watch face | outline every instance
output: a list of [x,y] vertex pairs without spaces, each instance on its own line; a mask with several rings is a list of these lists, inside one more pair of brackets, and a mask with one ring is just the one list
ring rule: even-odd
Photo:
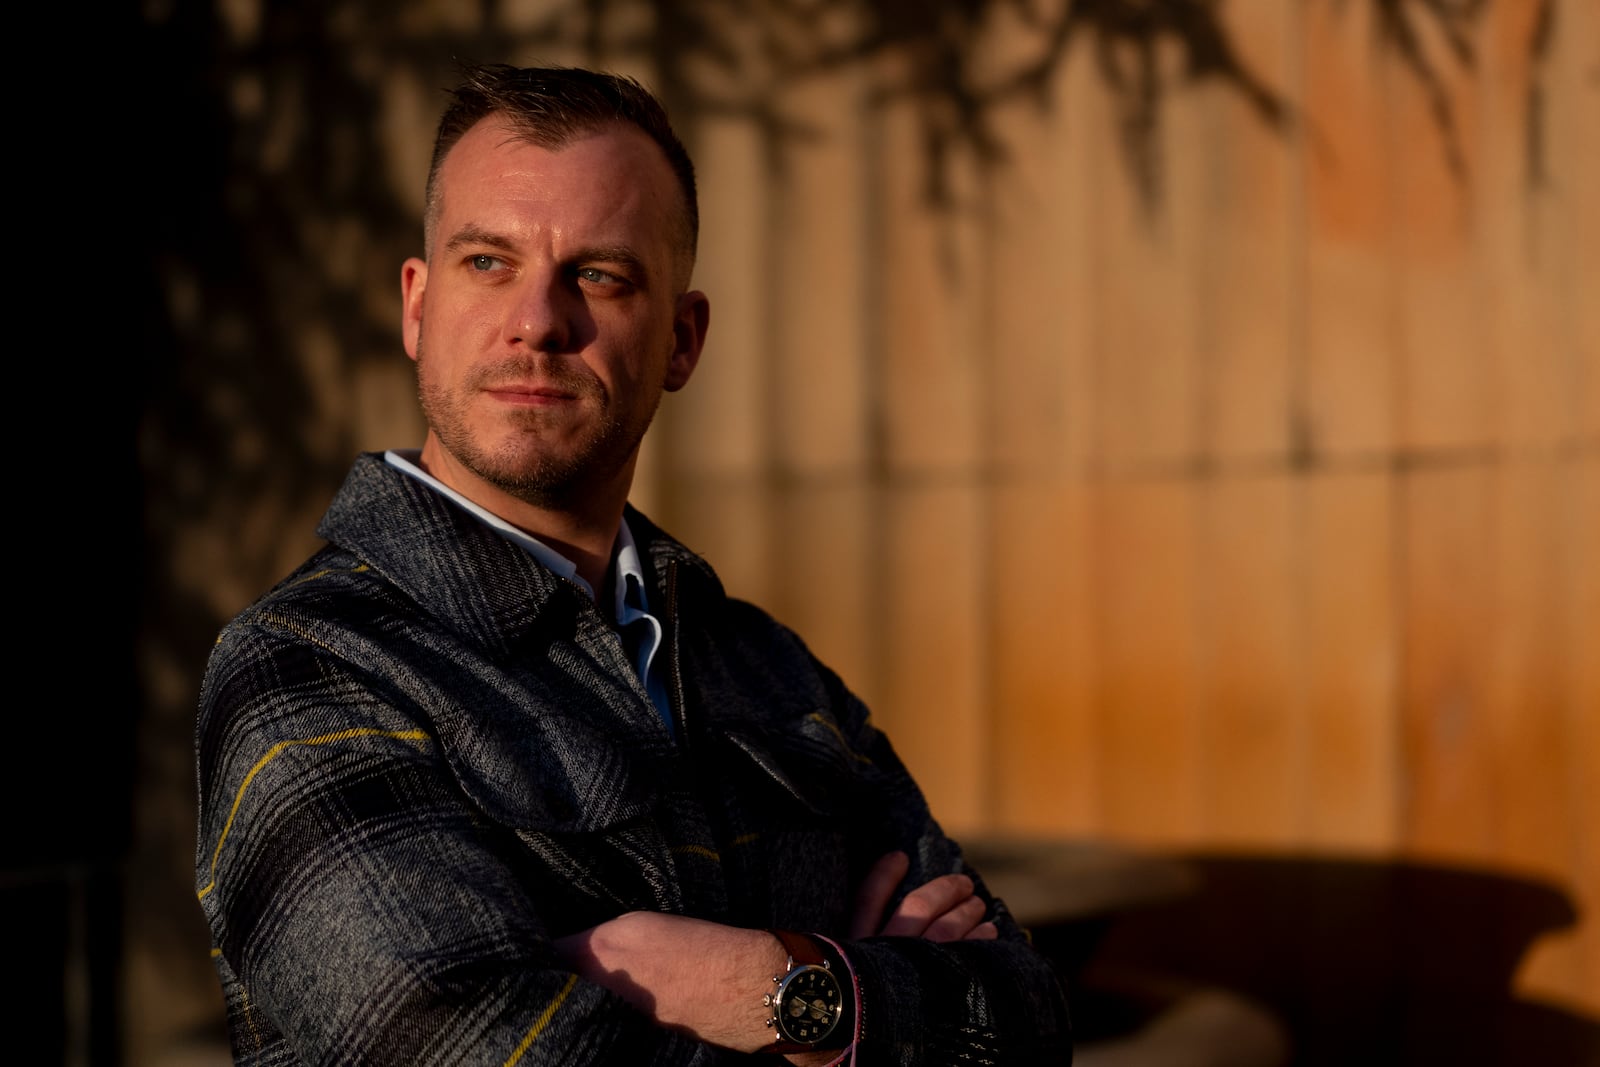
[[826,1038],[838,1023],[842,1001],[841,989],[835,976],[825,967],[809,965],[790,974],[780,987],[776,1011],[779,1028],[790,1041],[814,1043]]

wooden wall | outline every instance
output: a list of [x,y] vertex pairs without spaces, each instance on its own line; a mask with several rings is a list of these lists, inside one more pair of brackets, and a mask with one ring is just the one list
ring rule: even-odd
[[[705,119],[693,129],[707,219],[697,283],[713,296],[713,328],[697,381],[665,407],[638,499],[718,564],[729,586],[789,620],[868,700],[952,829],[1100,836],[1154,846],[1401,858],[1493,869],[1555,882],[1575,900],[1582,924],[1536,945],[1517,978],[1520,991],[1600,1008],[1600,303],[1600,9],[1586,0],[1556,1],[1546,51],[1536,50],[1541,3],[1505,0],[1461,28],[1474,62],[1457,61],[1437,23],[1411,12],[1421,63],[1385,42],[1377,5],[1231,0],[1217,9],[1244,67],[1283,95],[1288,118],[1276,126],[1227,80],[1183,81],[1183,42],[1156,39],[1154,73],[1165,89],[1151,145],[1159,187],[1144,189],[1129,166],[1119,101],[1087,39],[1055,69],[1046,107],[1024,98],[993,111],[1004,163],[957,152],[943,163],[948,203],[929,206],[923,100],[873,104],[895,61],[817,74],[784,90],[780,104],[815,135],[780,149],[743,118]],[[993,24],[984,40],[995,68],[1040,49],[1025,27]]]

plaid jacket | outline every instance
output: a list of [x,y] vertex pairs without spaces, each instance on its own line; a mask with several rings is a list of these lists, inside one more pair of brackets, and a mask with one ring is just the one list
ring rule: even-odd
[[[843,935],[854,887],[874,858],[895,847],[912,854],[911,885],[965,865],[867,711],[792,633],[752,606],[726,597],[709,566],[632,511],[628,518],[652,578],[679,738],[670,736],[612,629],[583,593],[451,502],[369,454],[360,457],[317,531],[330,544],[229,624],[220,635],[204,678],[197,729],[199,812],[196,891],[211,928],[236,1060],[253,1064],[713,1064],[774,1061],[735,1055],[658,1028],[608,992],[562,969],[551,940],[633,909],[658,910],[748,927],[777,926]],[[999,941],[936,945],[908,938],[872,938],[844,945],[863,989],[861,1064],[1064,1063],[1070,1059],[1066,1010],[1053,972],[996,900]]]

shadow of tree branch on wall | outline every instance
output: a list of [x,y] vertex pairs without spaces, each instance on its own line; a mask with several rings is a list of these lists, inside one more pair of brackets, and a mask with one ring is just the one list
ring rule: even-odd
[[[1282,129],[1293,112],[1285,98],[1248,68],[1231,41],[1216,0],[950,0],[932,5],[911,0],[770,0],[765,4],[657,3],[653,28],[609,41],[611,53],[648,55],[675,112],[693,119],[704,114],[748,116],[777,137],[806,133],[806,124],[785,118],[777,98],[785,87],[822,73],[854,68],[870,71],[877,85],[863,101],[872,108],[908,99],[917,105],[924,150],[924,186],[931,206],[952,206],[949,161],[963,150],[985,165],[1002,163],[1009,152],[993,121],[997,109],[1019,99],[1048,109],[1059,74],[1082,42],[1116,105],[1125,164],[1148,206],[1159,200],[1161,115],[1171,94],[1194,82],[1215,81],[1239,93],[1265,122]],[[1022,57],[997,66],[987,52],[999,33],[1029,41]],[[606,40],[600,23],[623,4],[591,3],[586,41]]]
[[[690,129],[707,117],[743,116],[763,131],[773,160],[816,131],[785,112],[784,91],[807,78],[853,66],[868,74],[865,107],[914,102],[925,156],[923,185],[931,206],[954,207],[950,161],[965,152],[985,166],[1002,165],[1011,149],[995,126],[997,109],[1018,100],[1048,109],[1067,63],[1090,62],[1113,103],[1126,171],[1148,207],[1162,197],[1162,115],[1183,88],[1208,80],[1235,92],[1264,123],[1283,132],[1296,122],[1297,107],[1250,68],[1229,34],[1223,0],[838,0],[658,0],[652,3],[585,0],[529,18],[518,5],[492,0],[449,14],[421,1],[263,4],[252,21],[238,4],[174,0],[148,8],[145,47],[153,115],[182,118],[152,121],[149,155],[162,163],[147,240],[152,273],[164,295],[174,350],[194,354],[166,364],[159,412],[148,423],[146,465],[165,471],[160,526],[230,515],[246,544],[267,524],[300,513],[297,487],[327,488],[347,460],[364,366],[393,361],[395,297],[378,286],[417,245],[417,201],[398,195],[392,182],[396,85],[409,85],[427,99],[416,108],[419,128],[436,117],[455,56],[524,62],[545,54],[586,54],[593,62],[647,63],[680,124]],[[1472,32],[1492,0],[1311,0],[1346,10],[1366,4],[1379,40],[1424,89],[1452,169],[1464,175],[1465,162],[1441,64],[1473,65]],[[1531,39],[1527,129],[1529,185],[1543,181],[1540,70],[1553,31],[1551,0],[1541,0]],[[989,46],[1000,33],[1028,42],[997,63]]]
[[[1473,38],[1478,26],[1491,10],[1493,0],[1330,0],[1338,9],[1366,5],[1373,11],[1378,46],[1393,54],[1424,95],[1441,140],[1441,149],[1452,173],[1463,183],[1470,178],[1460,127],[1453,107],[1445,68],[1471,73],[1477,66],[1477,50]],[[1524,49],[1529,74],[1523,89],[1524,143],[1524,171],[1529,191],[1543,189],[1547,175],[1545,159],[1544,76],[1555,25],[1554,0],[1538,0]],[[1445,54],[1437,60],[1430,53],[1442,50]],[[1430,50],[1429,39],[1440,43]]]
[[[1162,115],[1175,93],[1206,81],[1236,92],[1263,122],[1280,131],[1290,128],[1297,111],[1282,89],[1271,86],[1244,61],[1227,27],[1225,0],[952,0],[931,4],[908,0],[802,0],[661,2],[650,5],[651,20],[614,34],[607,24],[633,4],[590,0],[572,17],[556,15],[520,44],[527,48],[541,41],[613,56],[647,58],[675,112],[692,122],[701,115],[743,115],[778,138],[808,133],[805,123],[785,117],[778,97],[785,87],[818,74],[849,68],[871,69],[878,84],[865,103],[872,107],[907,98],[918,103],[925,157],[925,189],[935,207],[952,204],[947,162],[961,150],[987,165],[1004,161],[1008,148],[994,127],[995,110],[1019,98],[1048,109],[1060,74],[1081,42],[1116,107],[1124,162],[1148,209],[1157,205],[1161,192]],[[1422,90],[1452,173],[1467,178],[1458,120],[1451,104],[1447,71],[1471,72],[1477,59],[1472,38],[1493,0],[1313,0],[1339,9],[1368,7],[1378,47],[1393,57]],[[1540,0],[1527,46],[1529,170],[1536,173],[1543,133],[1536,98],[1554,14],[1551,0]],[[999,33],[1029,41],[1021,56],[996,66],[989,48]]]
[[1466,167],[1457,127],[1446,84],[1423,41],[1424,27],[1431,25],[1451,56],[1462,67],[1471,68],[1476,60],[1470,34],[1471,26],[1483,13],[1487,0],[1373,0],[1379,38],[1393,50],[1421,87],[1428,100],[1430,112],[1441,133],[1445,155],[1452,171],[1459,178],[1465,178]]

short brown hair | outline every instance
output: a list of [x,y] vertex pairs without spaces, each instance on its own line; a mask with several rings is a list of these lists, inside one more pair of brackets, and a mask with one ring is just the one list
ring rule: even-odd
[[699,218],[694,168],[688,153],[672,129],[663,105],[634,78],[573,67],[541,67],[521,68],[503,64],[463,64],[461,82],[451,93],[453,100],[439,122],[426,186],[424,228],[429,248],[440,209],[439,171],[448,152],[477,122],[492,115],[503,117],[527,142],[554,151],[581,136],[616,123],[630,124],[645,133],[661,148],[679,184],[685,206],[684,250],[691,265],[696,251]]

